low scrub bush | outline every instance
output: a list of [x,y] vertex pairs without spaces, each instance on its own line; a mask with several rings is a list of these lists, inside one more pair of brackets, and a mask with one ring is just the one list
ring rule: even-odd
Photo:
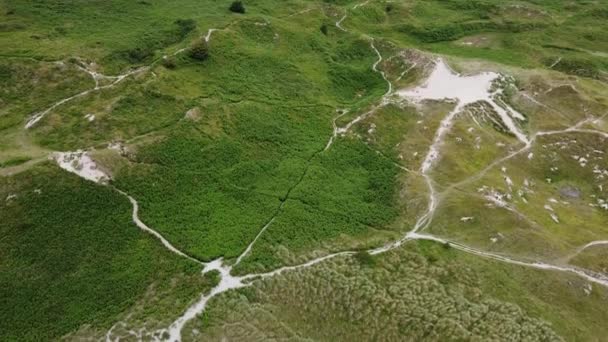
[[206,43],[203,39],[198,39],[200,40],[195,41],[189,50],[188,55],[192,58],[196,60],[203,61],[207,59],[209,55],[208,47]]
[[229,10],[232,12],[237,13],[244,14],[246,10],[242,2],[243,1],[235,1],[230,5]]

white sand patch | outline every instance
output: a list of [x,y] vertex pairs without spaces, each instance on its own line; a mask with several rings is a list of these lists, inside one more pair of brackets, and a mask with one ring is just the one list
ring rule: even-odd
[[549,211],[549,214],[552,220],[556,223],[560,223],[559,219],[555,211],[549,204],[545,204],[544,207],[545,210]]
[[506,183],[510,190],[511,188],[512,190],[513,183],[512,179],[508,176],[504,176],[505,183]]
[[85,119],[89,121],[90,122],[94,121],[96,117],[95,116],[94,114],[87,114],[86,116],[85,114]]
[[443,60],[439,59],[436,64],[435,68],[424,84],[413,89],[397,91],[397,95],[417,103],[427,100],[443,100],[450,99],[456,101],[456,106],[441,122],[431,146],[422,164],[421,171],[425,174],[439,157],[439,148],[446,134],[450,129],[456,116],[467,105],[482,101],[488,103],[494,109],[510,132],[514,134],[522,143],[529,144],[528,138],[516,125],[513,118],[524,119],[525,117],[502,102],[506,109],[498,104],[496,98],[500,91],[492,91],[492,84],[502,76],[493,72],[485,72],[475,75],[463,76],[452,71]]
[[488,200],[490,204],[496,207],[503,208],[509,208],[509,206],[507,202],[506,201],[506,195],[499,192],[493,189],[490,190],[490,191],[485,194],[484,198]]
[[375,123],[371,123],[370,128],[368,130],[368,134],[372,134],[374,133],[376,128],[376,124]]
[[598,207],[605,210],[608,210],[608,200],[601,198],[597,198],[596,200],[597,204],[593,204],[590,206],[597,207]]
[[121,151],[123,149],[123,145],[119,142],[112,142],[108,144],[107,148],[111,150]]
[[243,278],[230,275],[231,267],[223,265],[222,259],[217,259],[207,264],[202,273],[206,273],[214,270],[219,272],[221,276],[220,283],[215,287],[206,295],[201,295],[200,299],[187,309],[185,313],[170,325],[166,332],[170,335],[168,341],[181,341],[181,333],[184,326],[188,322],[204,311],[209,300],[213,297],[221,293],[230,290],[246,286],[248,285],[242,282]]
[[98,183],[105,183],[111,178],[105,173],[98,168],[97,165],[86,151],[77,151],[75,152],[61,152],[55,153],[53,157],[60,167],[65,170],[76,174],[85,179]]

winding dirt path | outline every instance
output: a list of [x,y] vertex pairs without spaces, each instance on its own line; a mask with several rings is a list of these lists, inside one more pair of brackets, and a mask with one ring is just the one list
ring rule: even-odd
[[[93,92],[114,87],[115,86],[124,80],[129,77],[146,71],[159,62],[159,59],[153,61],[148,65],[131,70],[119,75],[110,76],[99,73],[85,65],[78,65],[78,68],[84,72],[88,73],[93,79],[95,83],[94,87],[63,99],[59,100],[47,108],[34,114],[29,118],[24,127],[26,130],[32,128],[50,112],[56,108],[66,103],[78,98],[83,97]],[[204,37],[205,42],[209,42],[213,32],[223,30],[215,28],[210,28]],[[184,52],[188,48],[182,48],[171,54],[174,56]],[[100,86],[100,80],[112,80],[110,84]]]
[[206,266],[207,264],[193,257],[188,255],[175,247],[159,233],[155,230],[147,226],[139,217],[139,205],[137,201],[131,196],[124,192],[116,188],[113,188],[118,192],[128,198],[131,203],[133,208],[132,215],[132,219],[135,224],[141,229],[146,232],[152,235],[160,241],[163,245],[166,248],[173,253],[185,258],[198,264]]
[[[24,128],[29,129],[33,127],[51,111],[56,108],[66,103],[99,90],[111,88],[118,84],[128,77],[145,71],[149,68],[147,66],[132,70],[120,75],[114,76],[108,76],[96,73],[96,72],[80,67],[91,75],[95,82],[95,87],[81,92],[72,96],[59,100],[46,109],[31,116],[26,123]],[[115,81],[107,85],[101,86],[99,84],[99,79],[111,79]]]

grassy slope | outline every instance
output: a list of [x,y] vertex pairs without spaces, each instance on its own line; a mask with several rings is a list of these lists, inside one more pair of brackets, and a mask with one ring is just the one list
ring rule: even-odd
[[394,40],[406,45],[415,45],[434,52],[464,57],[490,60],[506,64],[527,67],[550,66],[558,57],[562,57],[563,62],[555,66],[558,70],[568,73],[597,77],[603,77],[600,70],[606,70],[606,60],[598,53],[608,51],[608,43],[602,33],[606,28],[606,9],[604,4],[593,2],[566,3],[557,1],[531,1],[520,3],[491,0],[467,1],[418,1],[392,4],[389,12],[385,4],[372,2],[354,13],[350,23],[358,29]]
[[[117,320],[117,316],[136,302],[153,283],[162,288],[174,276],[200,277],[198,265],[184,261],[163,249],[157,241],[139,230],[131,221],[131,205],[124,197],[108,188],[104,188],[61,171],[57,167],[45,164],[20,175],[0,180],[0,235],[0,285],[1,316],[0,340],[36,341],[56,339],[86,323],[93,323],[96,328],[107,329]],[[200,281],[189,280],[195,291],[184,291],[186,301],[204,287]],[[170,297],[177,298],[181,293],[177,291]],[[11,194],[17,198],[4,201]]]
[[[317,30],[296,30],[281,20],[262,26],[259,21],[243,20],[233,25],[226,31],[215,32],[211,42],[212,57],[202,63],[194,63],[187,58],[178,60],[178,67],[175,71],[158,70],[159,88],[188,98],[190,104],[201,109],[202,117],[199,122],[183,121],[171,128],[167,138],[162,143],[141,148],[136,161],[144,163],[118,173],[117,184],[135,195],[142,203],[144,217],[168,235],[202,258],[211,259],[219,256],[236,257],[259,230],[275,213],[280,203],[301,180],[312,158],[323,149],[331,134],[331,119],[336,115],[333,109],[343,103],[364,103],[378,96],[384,86],[379,76],[370,69],[375,56],[367,41],[334,32],[332,37],[326,37]],[[351,228],[332,226],[334,236]],[[309,21],[319,21],[315,14]],[[325,75],[320,70],[333,70]]]

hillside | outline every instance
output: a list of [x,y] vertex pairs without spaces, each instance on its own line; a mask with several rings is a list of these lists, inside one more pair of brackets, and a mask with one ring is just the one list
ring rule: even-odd
[[397,1],[295,0],[218,1],[214,0],[43,0],[0,0],[0,304],[0,341],[98,340],[123,341],[381,340],[386,341],[603,341],[608,331],[608,109],[608,2],[598,1],[401,0]]

